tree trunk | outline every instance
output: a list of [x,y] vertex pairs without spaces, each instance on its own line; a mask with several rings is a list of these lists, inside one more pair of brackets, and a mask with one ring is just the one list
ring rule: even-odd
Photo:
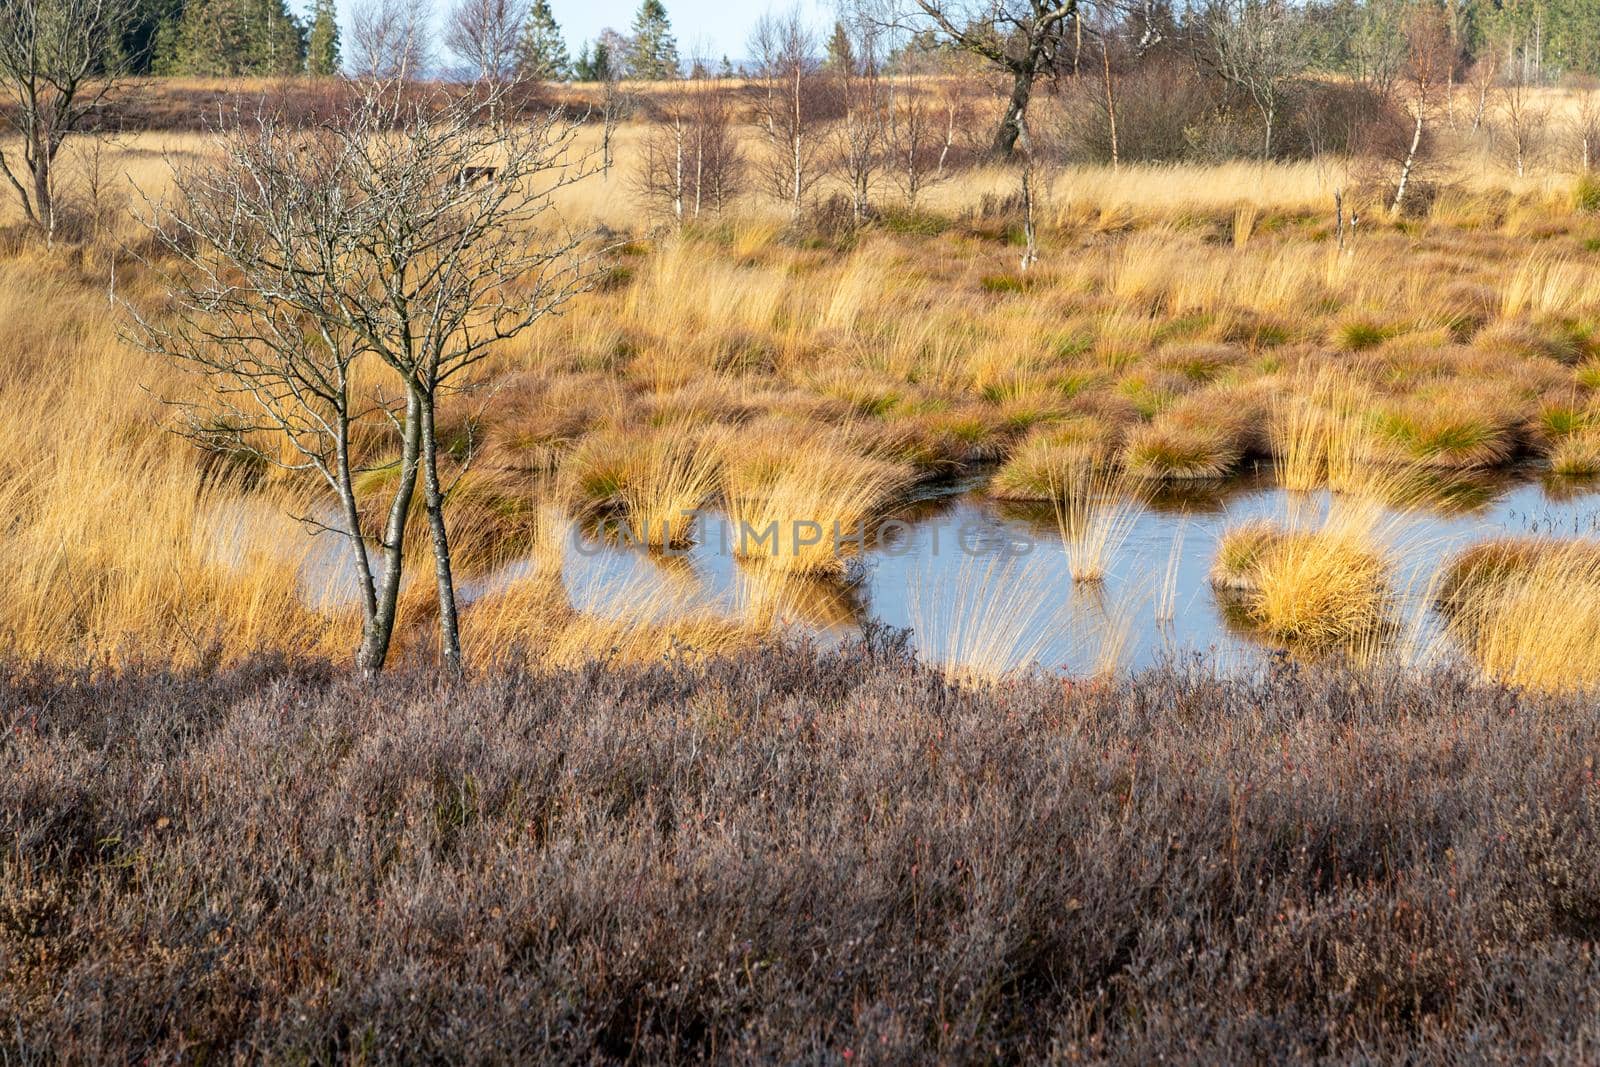
[[454,591],[451,552],[444,512],[445,499],[438,473],[438,453],[432,396],[421,399],[422,446],[424,501],[433,550],[438,597],[441,655],[445,665],[454,674],[462,670],[462,659],[456,598]]
[[1391,213],[1397,213],[1401,210],[1409,178],[1412,172],[1422,133],[1424,121],[1422,108],[1420,102],[1415,117],[1414,132],[1398,183],[1396,195],[1391,208]]
[[1005,114],[995,134],[991,149],[992,155],[1008,159],[1013,153],[1019,140],[1024,137],[1024,126],[1034,81],[1034,69],[1032,63],[1023,63],[1013,68],[1014,84]]
[[356,563],[362,606],[363,627],[370,625],[377,613],[377,592],[369,554],[361,530],[360,516],[354,490],[354,481],[349,460],[349,418],[340,418],[336,448],[336,477],[343,521]]
[[405,421],[403,425],[400,481],[388,514],[382,547],[385,570],[378,585],[374,616],[363,626],[363,636],[357,659],[358,667],[369,677],[381,672],[387,657],[396,618],[402,575],[405,528],[417,480],[421,433],[421,407],[417,398],[412,395],[408,400]]
[[1120,169],[1120,162],[1117,121],[1114,97],[1112,76],[1109,61],[1109,50],[1106,42],[1102,38],[1102,52],[1106,103],[1109,127],[1111,162],[1114,170]]
[[49,132],[42,122],[36,125],[35,142],[32,146],[34,157],[33,183],[34,211],[38,224],[45,229],[47,237],[53,238],[56,221],[53,208],[52,158]]

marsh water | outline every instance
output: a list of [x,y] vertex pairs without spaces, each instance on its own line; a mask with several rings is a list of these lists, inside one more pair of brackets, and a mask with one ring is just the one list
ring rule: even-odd
[[[629,610],[648,601],[659,611],[695,611],[746,617],[759,605],[778,623],[832,641],[859,631],[869,620],[912,629],[918,651],[939,662],[981,660],[987,664],[1082,673],[1109,666],[1137,669],[1167,657],[1202,653],[1223,664],[1245,665],[1272,649],[1233,619],[1207,578],[1223,531],[1253,518],[1314,525],[1331,504],[1327,493],[1291,494],[1278,486],[1269,468],[1227,482],[1148,495],[1132,508],[1125,540],[1112,554],[1104,581],[1074,583],[1052,508],[995,501],[980,492],[980,480],[935,487],[876,529],[882,535],[854,556],[845,579],[776,581],[735,559],[725,519],[714,513],[699,519],[694,545],[669,557],[574,529],[564,551],[563,579],[575,608],[602,613]],[[1475,540],[1507,535],[1573,538],[1600,534],[1600,493],[1591,487],[1554,484],[1530,470],[1489,478],[1436,485],[1427,497],[1385,514],[1381,533],[1395,562],[1400,623],[1389,639],[1411,657],[1424,658],[1448,650],[1440,622],[1431,610],[1430,583],[1442,559]],[[523,568],[513,567],[465,583],[466,597],[482,596],[518,578]]]

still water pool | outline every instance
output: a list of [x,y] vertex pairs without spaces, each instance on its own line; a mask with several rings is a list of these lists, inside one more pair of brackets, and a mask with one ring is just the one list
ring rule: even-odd
[[[695,611],[746,617],[764,610],[781,625],[833,641],[857,632],[867,620],[913,629],[916,648],[934,661],[1082,673],[1113,665],[1134,670],[1169,656],[1201,652],[1223,665],[1247,665],[1271,649],[1231,619],[1207,579],[1222,533],[1244,521],[1260,518],[1314,525],[1330,506],[1328,494],[1292,494],[1279,487],[1267,468],[1224,484],[1160,493],[1134,506],[1126,534],[1101,583],[1073,582],[1052,508],[994,501],[974,483],[941,486],[895,515],[880,540],[852,559],[848,580],[772,580],[734,558],[720,514],[698,520],[694,545],[671,557],[609,542],[574,528],[564,551],[563,580],[575,608],[597,612],[625,611],[650,601],[658,611]],[[1430,583],[1442,560],[1473,541],[1509,534],[1576,538],[1600,535],[1600,496],[1592,488],[1556,485],[1529,471],[1490,479],[1439,486],[1419,503],[1387,511],[1381,528],[1392,557],[1402,623],[1389,641],[1409,657],[1423,659],[1449,652],[1431,602]],[[471,600],[519,578],[527,569],[515,566],[463,583],[464,596]]]

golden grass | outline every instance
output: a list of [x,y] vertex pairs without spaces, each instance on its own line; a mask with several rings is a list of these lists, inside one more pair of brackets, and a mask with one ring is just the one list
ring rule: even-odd
[[[559,206],[572,223],[607,225],[619,251],[604,283],[483,366],[496,391],[477,428],[483,449],[456,502],[473,574],[543,551],[542,580],[558,569],[532,523],[556,524],[556,500],[639,519],[681,544],[681,510],[719,499],[759,532],[778,520],[778,544],[745,553],[775,591],[749,597],[752,618],[808,614],[785,604],[817,599],[776,578],[841,572],[831,526],[851,533],[932,476],[985,471],[976,464],[1003,457],[988,486],[993,497],[1054,500],[1075,576],[1091,583],[1104,573],[1129,520],[1112,502],[1119,469],[1146,480],[1215,477],[1270,449],[1285,486],[1360,493],[1374,470],[1469,471],[1502,465],[1524,447],[1567,476],[1593,474],[1600,452],[1587,418],[1600,382],[1600,293],[1587,278],[1594,221],[1573,211],[1564,174],[1515,179],[1467,157],[1425,219],[1364,221],[1357,245],[1341,256],[1328,239],[1333,187],[1353,187],[1342,163],[1065,167],[1051,174],[1040,211],[1046,257],[1024,284],[1011,284],[1015,257],[1002,238],[1008,218],[981,218],[982,197],[1014,193],[1016,173],[992,166],[963,171],[930,192],[925,208],[945,232],[935,236],[879,226],[841,243],[790,230],[787,208],[755,194],[730,215],[669,236],[645,231],[628,174],[646,127],[627,124],[612,175],[562,192]],[[112,246],[140,238],[123,204],[114,206],[92,244],[54,253],[12,235],[0,251],[0,492],[12,521],[3,564],[11,599],[0,640],[30,654],[236,658],[263,647],[344,653],[353,620],[300,587],[328,547],[281,517],[306,506],[312,487],[282,474],[218,484],[216,464],[156,429],[164,413],[155,399],[187,388],[171,369],[121,345],[106,312]],[[119,188],[162,192],[168,152],[193,159],[212,151],[206,135],[133,133],[106,144],[99,163]],[[509,592],[470,606],[466,627],[499,651],[525,636]],[[239,550],[202,549],[194,534],[233,514],[251,515]],[[148,302],[149,276],[126,259],[117,267],[117,293]],[[64,179],[82,185],[95,157],[80,141],[63,161]],[[667,633],[637,624],[624,642],[641,650]]]
[[1304,492],[1326,485],[1336,490],[1347,490],[1360,483],[1368,447],[1364,410],[1368,402],[1368,393],[1348,372],[1323,366],[1313,371],[1304,371],[1275,397],[1271,419],[1271,448],[1279,483],[1291,491]]
[[863,537],[871,537],[870,524],[908,482],[907,472],[897,465],[865,456],[851,447],[851,433],[809,433],[791,426],[792,439],[745,436],[732,445],[724,483],[731,538],[736,556],[781,571],[804,574],[840,573]]
[[708,655],[748,646],[760,639],[762,631],[716,614],[668,583],[635,579],[602,588],[569,589],[558,574],[538,573],[514,582],[473,604],[464,617],[465,650],[471,661],[486,666],[518,658],[553,666],[575,665],[597,658],[640,663],[673,652],[685,655]]
[[1310,529],[1288,529],[1256,521],[1225,534],[1211,575],[1214,586],[1239,592],[1246,615],[1261,634],[1295,647],[1311,649],[1356,648],[1369,644],[1394,621],[1393,567],[1381,536],[1381,511],[1374,502],[1335,506],[1320,526]]
[[1098,583],[1105,579],[1115,556],[1131,532],[1138,515],[1140,483],[1137,478],[1109,465],[1081,459],[1068,463],[1051,477],[1058,479],[1052,501],[1057,528],[1063,544],[1072,578],[1075,582]]
[[1600,684],[1600,544],[1523,539],[1488,543],[1465,551],[1449,563],[1442,593],[1452,632],[1489,677],[1506,684],[1553,690],[1590,689]]
[[955,570],[943,567],[914,575],[907,589],[907,602],[915,647],[920,655],[957,681],[994,681],[1035,667],[1053,632],[1049,585],[1028,561],[993,553],[966,557]]
[[1055,500],[1065,489],[1069,468],[1101,465],[1108,453],[1109,431],[1103,421],[1091,418],[1079,418],[1041,427],[1031,432],[997,471],[990,482],[989,491],[996,498],[1012,500]]
[[1600,430],[1589,428],[1563,436],[1559,439],[1550,452],[1550,463],[1552,472],[1559,476],[1571,478],[1589,478],[1600,475]]
[[623,518],[635,542],[657,548],[680,547],[687,544],[698,513],[719,489],[725,438],[680,421],[652,435],[639,450],[619,492]]

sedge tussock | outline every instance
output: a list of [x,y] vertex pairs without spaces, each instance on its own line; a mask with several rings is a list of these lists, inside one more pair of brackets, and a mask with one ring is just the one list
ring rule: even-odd
[[656,548],[680,547],[688,543],[694,528],[696,513],[712,498],[719,486],[725,442],[723,436],[681,423],[654,434],[641,450],[619,494],[623,515],[637,542]]
[[1589,542],[1569,543],[1523,540],[1476,546],[1448,564],[1440,600],[1445,604],[1451,631],[1488,677],[1504,684],[1548,690],[1592,689],[1600,684],[1600,545]]
[[842,574],[848,558],[871,533],[870,524],[912,479],[906,467],[863,455],[852,446],[849,430],[841,434],[814,433],[792,444],[743,436],[731,441],[723,485],[735,555],[783,571],[814,574]]
[[1253,626],[1269,638],[1307,649],[1355,648],[1392,623],[1393,597],[1393,565],[1388,548],[1382,507],[1373,500],[1334,505],[1325,520],[1316,528],[1285,528],[1259,521],[1230,530],[1222,539],[1211,580],[1219,589],[1234,591]]
[[1053,491],[1051,497],[1058,532],[1063,544],[1074,582],[1095,583],[1102,582],[1138,518],[1141,486],[1138,480],[1113,465],[1076,457],[1050,473]]
[[1312,372],[1302,372],[1274,402],[1271,421],[1271,448],[1279,483],[1293,492],[1308,492],[1325,484],[1337,491],[1347,491],[1361,482],[1367,450],[1364,410],[1368,401],[1367,392],[1347,373],[1325,367]]

